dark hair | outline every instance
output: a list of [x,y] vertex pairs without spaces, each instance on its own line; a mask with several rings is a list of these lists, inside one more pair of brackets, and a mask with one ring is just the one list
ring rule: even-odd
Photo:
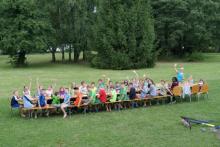
[[54,95],[57,96],[59,95],[59,92],[55,92]]
[[95,82],[91,82],[91,86],[92,84],[95,85]]
[[79,88],[78,87],[74,87],[74,90],[79,90]]
[[178,82],[178,81],[177,77],[173,77],[172,80],[172,82]]

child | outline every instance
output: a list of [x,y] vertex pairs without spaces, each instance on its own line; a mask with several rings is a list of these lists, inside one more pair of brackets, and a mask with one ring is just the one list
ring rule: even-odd
[[110,102],[116,102],[117,98],[117,95],[116,90],[115,90],[113,85],[111,85],[110,90],[111,91],[110,98]]
[[65,97],[65,88],[64,87],[60,87],[59,94],[59,96],[60,98],[62,104]]
[[62,104],[61,105],[61,109],[64,115],[63,114],[63,118],[66,118],[67,117],[67,113],[65,109],[70,105],[70,100],[71,96],[70,95],[69,90],[67,87],[64,92],[64,100]]
[[[23,98],[23,102],[24,108],[29,109],[30,109],[36,106],[32,104],[34,103],[31,101],[35,100],[31,97],[29,88],[25,88],[23,92],[24,94],[22,100]],[[29,110],[30,114],[29,118],[30,117],[32,116],[32,112],[33,111]],[[37,118],[37,114],[35,110],[35,118]]]
[[153,97],[157,96],[157,89],[153,81],[154,80],[150,80],[148,84],[149,92],[150,96]]
[[87,85],[86,84],[84,80],[83,82],[82,80],[81,85],[79,88],[80,93],[84,95],[87,95],[88,93]]
[[117,93],[119,93],[121,88],[120,84],[118,83],[120,82],[116,82],[115,85],[116,94]]
[[16,89],[13,93],[13,95],[11,99],[11,107],[14,108],[19,108],[20,106],[18,102],[18,101],[22,99],[18,97],[20,96],[19,95],[17,90]]
[[173,77],[172,80],[172,84],[170,88],[171,92],[172,91],[174,87],[179,86],[179,83],[177,78],[175,77]]
[[82,94],[80,92],[78,87],[75,87],[74,89],[74,93],[76,97],[76,100],[74,102],[74,106],[79,107],[80,107],[82,100]]
[[[129,94],[129,99],[132,100],[136,99],[136,90],[132,82],[131,84],[130,82],[129,87],[130,87]],[[132,101],[132,108],[137,107],[138,107],[138,106],[137,102]]]
[[201,92],[202,87],[205,83],[204,80],[200,79],[198,83],[199,87],[199,91]]
[[40,94],[38,98],[38,106],[41,107],[45,107],[47,105],[46,98],[46,90],[44,89],[43,88],[40,92]]
[[51,84],[46,91],[46,97],[51,97],[53,94],[53,86]]
[[105,88],[105,85],[103,80],[101,79],[99,79],[98,82],[97,91],[99,92],[101,88]]
[[127,89],[127,88],[123,82],[122,81],[120,89],[119,94],[118,100],[122,100],[123,101],[124,100],[128,100]]
[[106,92],[104,88],[100,88],[98,97],[101,103],[105,103],[107,100],[107,96]]
[[[110,90],[110,100],[108,101],[112,102],[116,102],[117,100],[117,95],[116,90],[115,90],[113,85],[111,85]],[[109,105],[107,105],[107,111],[111,111],[111,104]],[[116,110],[116,106],[115,104],[115,108]]]
[[188,80],[184,82],[183,87],[183,97],[184,99],[186,95],[190,97],[191,95],[191,89],[190,82]]
[[57,92],[56,91],[54,95],[52,95],[51,99],[52,97],[52,105],[56,107],[60,107],[60,98],[58,97],[59,93]]
[[24,86],[23,95],[27,94],[25,95],[31,95],[31,89],[32,81],[31,83],[32,79],[30,79],[30,83],[28,88],[28,86]]
[[161,81],[158,87],[158,95],[162,96],[166,96],[168,94],[172,95],[172,93],[168,87],[168,84],[167,86],[166,81],[162,80]]
[[143,88],[142,86],[140,97],[142,99],[146,98],[149,91],[148,86],[148,85],[147,81],[144,81]]
[[184,76],[184,69],[183,65],[181,65],[179,71],[177,68],[177,64],[174,64],[174,70],[176,71],[178,83],[179,81],[180,83],[183,82]]
[[[46,90],[44,89],[43,88],[40,92],[40,94],[38,98],[38,107],[43,107],[47,106],[46,95]],[[42,113],[46,113],[46,116],[49,116],[49,111],[47,111],[43,110]]]

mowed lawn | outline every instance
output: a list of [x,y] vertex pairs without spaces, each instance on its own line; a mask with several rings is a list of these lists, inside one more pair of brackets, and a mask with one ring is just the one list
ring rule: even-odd
[[[161,105],[144,108],[132,109],[108,113],[107,112],[73,115],[64,120],[61,115],[57,116],[52,116],[48,118],[44,117],[36,119],[28,119],[22,118],[16,113],[11,116],[8,99],[14,89],[19,89],[21,94],[22,87],[29,82],[29,77],[33,78],[32,91],[36,91],[35,79],[39,77],[42,84],[46,87],[55,79],[57,82],[57,89],[60,86],[69,86],[72,81],[79,82],[83,80],[89,82],[96,81],[104,74],[111,78],[114,81],[120,80],[134,76],[131,70],[118,71],[110,70],[101,70],[92,68],[87,65],[61,64],[50,64],[50,55],[31,55],[28,59],[31,67],[26,68],[12,68],[6,64],[7,60],[7,56],[0,56],[0,146],[6,147],[21,146],[39,147],[48,146],[55,147],[63,146],[67,147],[72,146],[92,146],[96,147],[111,146],[132,146],[179,147],[220,147],[220,141],[215,133],[211,132],[208,127],[204,133],[201,129],[205,126],[193,126],[191,131],[182,126],[180,122],[180,116],[187,116],[200,119],[208,119],[215,120],[220,126],[220,55],[216,54],[207,54],[205,61],[197,63],[184,63],[186,74],[192,74],[195,80],[202,78],[207,81],[210,87],[209,98],[198,102],[193,101],[192,103],[187,102],[170,105]],[[162,79],[169,80],[175,75],[173,68],[173,62],[158,62],[155,68],[136,70],[141,75],[146,74],[157,82]]]

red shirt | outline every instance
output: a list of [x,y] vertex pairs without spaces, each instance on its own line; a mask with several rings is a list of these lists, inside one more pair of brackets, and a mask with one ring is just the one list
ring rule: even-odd
[[78,106],[81,101],[82,97],[82,94],[79,92],[78,94],[77,92],[76,99],[74,102],[74,105],[77,106]]
[[104,89],[100,89],[99,94],[99,98],[102,103],[105,103],[107,101],[107,97],[106,93]]

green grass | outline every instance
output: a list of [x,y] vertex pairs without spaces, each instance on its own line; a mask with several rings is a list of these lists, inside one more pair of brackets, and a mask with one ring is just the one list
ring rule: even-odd
[[[19,146],[29,146],[33,147],[38,146],[95,146],[145,146],[166,147],[170,146],[177,147],[193,147],[197,146],[202,147],[218,147],[220,143],[215,134],[209,131],[203,132],[200,130],[202,126],[193,126],[192,132],[185,128],[180,124],[180,116],[183,115],[196,118],[216,120],[216,124],[220,124],[220,101],[219,97],[220,79],[220,70],[219,66],[220,54],[207,54],[206,62],[196,63],[184,63],[186,74],[192,74],[196,80],[203,78],[209,83],[210,88],[209,99],[203,100],[199,102],[186,103],[170,105],[156,106],[145,108],[141,108],[109,113],[105,112],[82,115],[75,115],[63,121],[62,116],[53,116],[49,118],[27,119],[20,118],[17,114],[11,115],[9,109],[8,102],[8,98],[13,90],[17,89],[21,90],[23,85],[29,83],[27,77],[32,77],[33,80],[39,76],[41,82],[45,87],[51,84],[52,80],[57,79],[57,85],[69,86],[72,81],[80,82],[82,79],[88,82],[95,81],[103,74],[111,77],[114,81],[133,76],[132,70],[127,70],[121,71],[93,69],[86,65],[64,64],[49,64],[50,55],[33,55],[29,57],[30,68],[12,68],[4,63],[8,62],[6,56],[0,56],[0,134],[0,146],[8,147]],[[146,73],[157,82],[161,79],[170,79],[175,75],[172,62],[158,62],[155,68],[137,70],[140,75]],[[33,83],[32,89],[36,89],[36,85]]]

